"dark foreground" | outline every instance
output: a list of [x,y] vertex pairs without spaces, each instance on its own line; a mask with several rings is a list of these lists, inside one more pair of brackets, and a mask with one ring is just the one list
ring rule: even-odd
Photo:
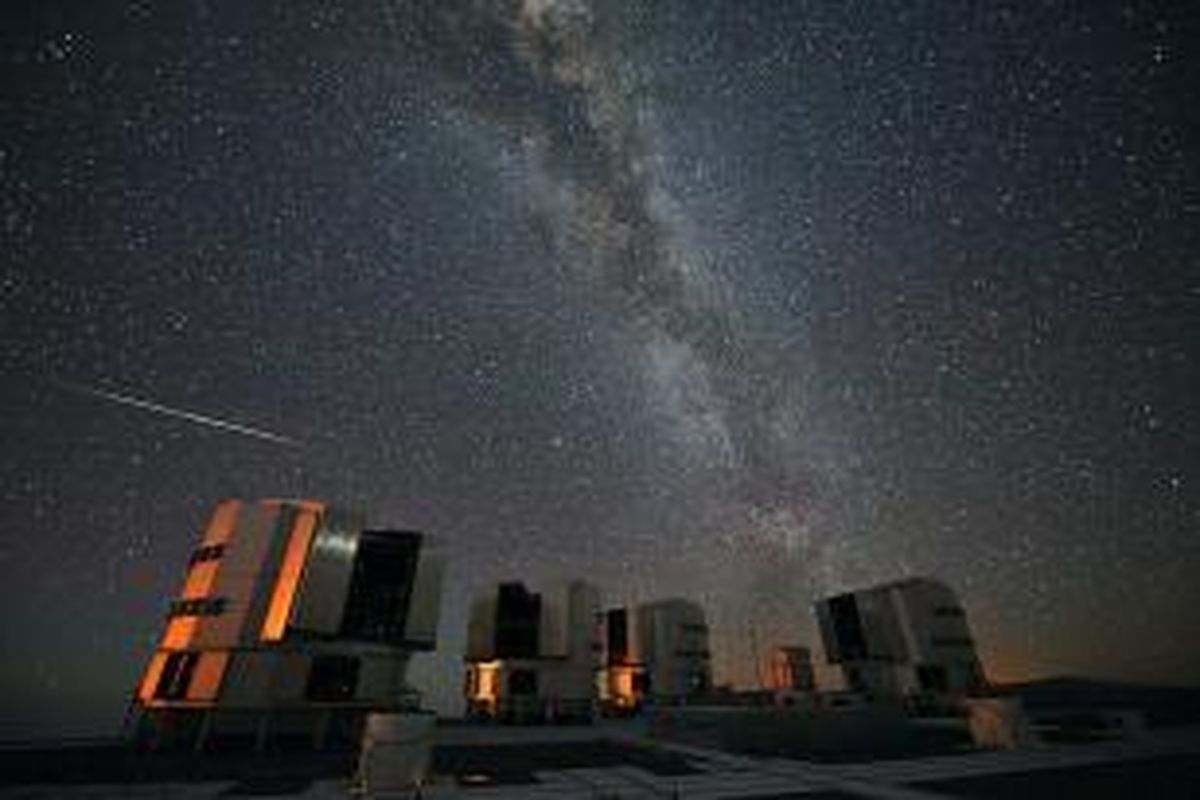
[[[628,797],[731,797],[835,799],[865,797],[905,800],[948,798],[1053,798],[1200,798],[1200,692],[1056,681],[1016,688],[1030,708],[1080,712],[1116,706],[1140,708],[1150,724],[1144,735],[1116,742],[1086,737],[1057,737],[1041,748],[1002,752],[972,752],[959,735],[912,726],[889,732],[887,719],[862,719],[845,731],[827,730],[820,744],[805,739],[806,729],[767,713],[756,720],[725,712],[646,720],[606,721],[593,726],[531,728],[451,724],[438,727],[433,755],[433,777],[422,798]],[[139,754],[117,743],[72,746],[0,748],[0,798],[168,797],[299,796],[314,798],[349,797],[358,759],[355,752],[309,753]]]
[[[1087,745],[1028,753],[986,753],[848,764],[823,764],[795,759],[746,757],[651,742],[608,739],[438,745],[434,753],[434,779],[422,797],[519,798],[538,792],[541,797],[732,797],[837,799],[842,798],[1015,798],[1025,799],[1085,797],[1095,800],[1134,797],[1180,799],[1200,797],[1200,731],[1196,731],[1190,751],[1161,753],[1154,749],[1125,751]],[[139,756],[113,745],[54,750],[0,752],[0,797],[168,797],[188,783],[188,797],[276,796],[348,797],[356,761],[352,754],[166,755]]]

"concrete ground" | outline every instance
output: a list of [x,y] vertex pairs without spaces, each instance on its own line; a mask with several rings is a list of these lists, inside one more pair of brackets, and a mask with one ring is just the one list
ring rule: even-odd
[[[435,763],[450,767],[421,790],[419,797],[500,800],[506,798],[768,798],[924,800],[954,797],[982,798],[1113,797],[1200,798],[1200,727],[1159,729],[1143,740],[1050,747],[1036,750],[973,753],[848,764],[820,764],[793,759],[747,757],[649,739],[638,722],[618,722],[578,728],[440,727]],[[247,796],[338,798],[363,796],[347,779],[322,778],[313,774],[267,774],[233,780],[143,781],[132,783],[77,782],[4,783],[1,798],[205,798]],[[414,797],[412,791],[375,797]]]

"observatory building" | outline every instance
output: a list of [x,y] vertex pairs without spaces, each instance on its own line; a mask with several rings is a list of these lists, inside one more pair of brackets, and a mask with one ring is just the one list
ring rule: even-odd
[[773,653],[771,667],[771,689],[778,693],[801,693],[814,691],[816,683],[809,648],[800,646],[779,646]]
[[577,580],[559,584],[534,592],[519,582],[502,583],[473,602],[469,617],[465,695],[468,715],[518,722],[589,720],[594,716],[600,645],[597,635],[599,591],[588,583]]
[[815,607],[828,662],[839,667],[848,689],[882,695],[905,696],[928,695],[938,696],[975,694],[986,684],[963,609],[953,591],[940,582],[923,578],[913,578],[819,600]]
[[626,608],[611,609],[604,614],[605,667],[602,683],[602,697],[608,709],[619,713],[639,709],[648,699],[663,704],[678,704],[708,692],[712,685],[708,630],[703,607],[686,599],[673,598]]
[[411,654],[434,649],[439,610],[442,563],[427,534],[368,528],[362,514],[309,500],[226,501],[218,505],[197,548],[191,554],[180,594],[170,604],[165,629],[145,671],[134,702],[135,737],[144,747],[161,748],[353,747],[357,745],[367,713],[415,711],[419,700],[404,679]]

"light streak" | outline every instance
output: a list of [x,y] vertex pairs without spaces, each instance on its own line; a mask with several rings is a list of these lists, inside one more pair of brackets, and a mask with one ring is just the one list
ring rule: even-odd
[[57,382],[61,387],[74,392],[157,413],[224,431],[252,437],[278,444],[295,447],[301,446],[300,442],[285,436],[258,428],[155,402],[105,390],[61,382]]

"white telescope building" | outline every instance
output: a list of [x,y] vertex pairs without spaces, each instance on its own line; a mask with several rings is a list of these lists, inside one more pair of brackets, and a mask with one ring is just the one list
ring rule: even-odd
[[611,609],[604,614],[605,665],[602,695],[608,709],[618,713],[635,711],[649,700],[663,704],[679,704],[708,693],[713,685],[707,625],[703,608],[694,602],[680,598],[671,598],[624,608]]
[[189,562],[180,595],[170,603],[165,629],[145,671],[134,703],[136,740],[150,748],[231,749],[357,747],[368,713],[414,711],[419,701],[404,679],[411,654],[435,648],[443,564],[427,534],[367,528],[363,514],[308,500],[226,501],[219,504]]
[[974,695],[986,685],[963,607],[952,590],[940,582],[924,578],[913,578],[823,599],[815,605],[827,660],[840,668],[847,689],[882,695]]
[[596,675],[599,669],[600,644],[598,634],[599,590],[587,583],[579,580],[549,586],[535,593],[519,582],[502,583],[473,602],[469,618],[465,696],[469,715],[517,722],[592,720],[596,705]]

